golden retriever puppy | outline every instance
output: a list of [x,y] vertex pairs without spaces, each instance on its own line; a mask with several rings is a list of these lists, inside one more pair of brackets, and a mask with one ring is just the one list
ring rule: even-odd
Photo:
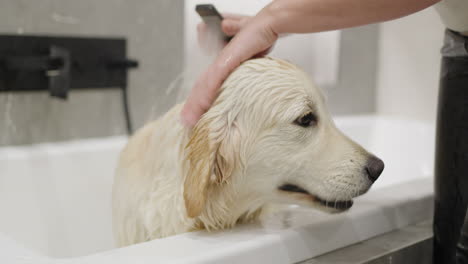
[[246,61],[236,69],[223,84],[218,97],[210,109],[192,129],[184,128],[179,121],[181,105],[177,105],[159,119],[146,125],[131,137],[120,157],[113,188],[113,229],[118,246],[123,246],[204,228],[210,230],[229,228],[240,222],[256,220],[264,206],[271,202],[288,202],[316,208],[330,212],[340,212],[351,208],[353,198],[367,191],[383,170],[383,162],[341,133],[335,126],[326,107],[324,97],[319,89],[315,87],[303,71],[291,64],[281,60],[269,58],[260,58]]

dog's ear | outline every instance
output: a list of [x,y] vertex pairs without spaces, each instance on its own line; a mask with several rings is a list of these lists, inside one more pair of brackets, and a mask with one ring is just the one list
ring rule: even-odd
[[227,180],[232,173],[236,165],[238,153],[239,143],[237,130],[234,126],[230,126],[224,121],[222,117],[212,118],[204,116],[196,125],[191,132],[190,138],[186,148],[188,166],[186,166],[186,172],[184,186],[184,200],[188,216],[193,218],[199,215],[204,209],[208,194],[208,190],[211,185],[221,184]]

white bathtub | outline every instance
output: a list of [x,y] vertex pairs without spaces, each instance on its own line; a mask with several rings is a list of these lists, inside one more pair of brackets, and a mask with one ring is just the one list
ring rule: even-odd
[[355,200],[353,208],[344,214],[328,215],[308,209],[293,207],[272,217],[263,227],[259,225],[247,225],[221,232],[208,233],[203,231],[184,234],[118,249],[113,249],[111,226],[110,194],[114,168],[118,154],[126,139],[122,137],[20,147],[0,148],[0,263],[133,263],[295,263],[431,217],[433,192],[432,181],[434,128],[431,124],[372,116],[338,117],[335,122],[344,132],[383,159],[386,164],[385,171],[369,193]]

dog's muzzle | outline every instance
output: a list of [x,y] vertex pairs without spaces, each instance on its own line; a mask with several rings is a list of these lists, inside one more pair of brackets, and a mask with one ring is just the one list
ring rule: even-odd
[[287,192],[303,194],[309,196],[312,200],[314,202],[318,203],[323,206],[326,207],[336,209],[342,211],[346,210],[352,207],[353,203],[353,201],[352,200],[340,201],[329,201],[322,199],[317,196],[312,194],[303,188],[294,184],[285,183],[277,188],[281,191]]

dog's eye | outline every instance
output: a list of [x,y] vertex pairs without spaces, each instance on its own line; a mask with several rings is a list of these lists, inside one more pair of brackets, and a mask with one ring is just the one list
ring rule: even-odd
[[298,118],[294,121],[295,124],[300,126],[303,127],[307,127],[315,125],[317,122],[317,117],[311,112],[308,113]]

